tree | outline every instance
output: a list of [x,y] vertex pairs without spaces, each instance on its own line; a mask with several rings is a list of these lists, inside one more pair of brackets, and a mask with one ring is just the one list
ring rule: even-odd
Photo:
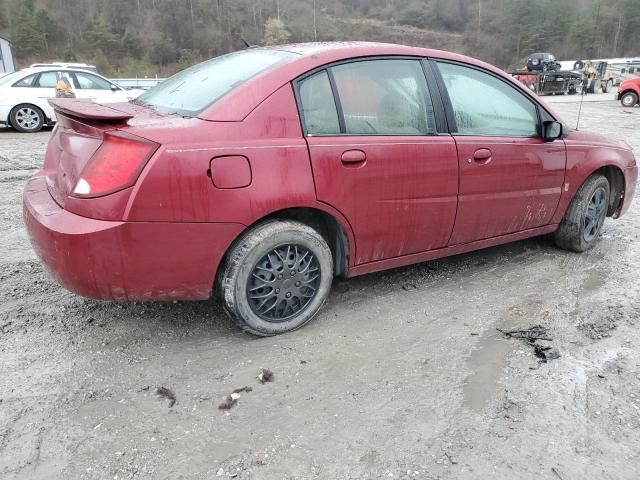
[[117,72],[156,69],[153,74],[168,75],[180,67],[241,48],[242,38],[253,44],[337,40],[364,40],[403,43],[470,54],[505,68],[510,65],[518,65],[534,51],[548,51],[563,59],[640,55],[640,0],[134,0],[0,0],[0,32],[14,41],[20,65],[72,56],[88,63],[98,62]]
[[25,1],[20,10],[15,20],[12,31],[12,41],[14,42],[16,53],[20,55],[24,55],[41,54],[47,52],[48,40],[47,29],[49,22],[48,16],[45,11],[35,12],[31,1]]
[[267,45],[274,45],[286,43],[291,35],[283,21],[277,18],[269,17],[265,25],[264,44]]
[[112,57],[119,53],[119,48],[121,45],[121,40],[120,36],[113,32],[110,26],[104,20],[100,19],[91,24],[85,34],[86,40],[91,49],[95,51],[100,50],[107,58]]

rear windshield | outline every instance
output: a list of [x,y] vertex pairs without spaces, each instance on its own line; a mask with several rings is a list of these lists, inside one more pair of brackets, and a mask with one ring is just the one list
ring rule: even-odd
[[171,77],[164,82],[142,94],[133,102],[152,107],[161,112],[191,117],[195,116],[223,97],[232,90],[253,77],[281,63],[298,55],[291,52],[275,50],[255,49],[257,50],[245,50],[217,57],[189,68]]

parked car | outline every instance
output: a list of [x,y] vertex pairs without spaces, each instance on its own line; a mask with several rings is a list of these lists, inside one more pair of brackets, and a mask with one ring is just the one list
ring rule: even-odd
[[640,77],[636,77],[622,82],[620,86],[616,95],[616,99],[620,100],[621,104],[626,107],[632,107],[638,104],[640,97]]
[[554,56],[548,53],[534,53],[528,57],[527,64],[527,71],[559,71],[561,68],[561,64],[556,60]]
[[327,298],[334,276],[351,277],[551,233],[560,247],[581,253],[596,244],[606,216],[618,218],[628,210],[636,185],[637,165],[630,147],[620,140],[568,128],[557,114],[528,89],[497,68],[469,57],[435,50],[371,43],[320,43],[249,49],[219,57],[185,70],[131,102],[105,106],[74,99],[50,99],[58,118],[41,170],[26,184],[23,216],[36,253],[63,286],[83,296],[111,300],[204,300],[217,293],[230,317],[246,331],[259,335],[272,335],[300,328],[316,315]]
[[81,69],[57,67],[43,67],[41,68],[30,68],[9,74],[0,78],[0,125],[8,125],[21,132],[38,132],[43,126],[53,124],[57,121],[53,108],[48,102],[48,98],[55,96],[55,86],[59,80],[63,80],[71,87],[78,98],[90,99],[98,103],[125,102],[135,98],[141,94],[144,90],[125,90],[107,79],[97,74]]

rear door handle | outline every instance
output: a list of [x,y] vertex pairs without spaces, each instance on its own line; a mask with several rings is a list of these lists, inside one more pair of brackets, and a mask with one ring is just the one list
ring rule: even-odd
[[479,163],[487,163],[491,160],[492,154],[491,150],[490,150],[486,148],[482,148],[475,151],[473,157],[474,160]]
[[342,154],[341,159],[342,163],[348,165],[361,164],[366,161],[366,155],[364,151],[360,150],[347,150]]

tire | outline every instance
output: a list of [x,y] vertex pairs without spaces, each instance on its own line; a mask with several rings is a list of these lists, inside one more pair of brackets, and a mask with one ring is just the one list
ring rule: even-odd
[[225,310],[234,322],[245,331],[260,336],[270,336],[295,330],[309,322],[318,312],[328,296],[333,279],[333,259],[331,251],[323,237],[314,229],[302,223],[288,220],[271,220],[256,226],[241,236],[228,253],[218,284]]
[[574,197],[558,229],[554,235],[555,244],[561,248],[577,252],[583,252],[592,248],[599,238],[609,205],[609,197],[610,189],[608,181],[603,175],[595,174],[588,178],[580,188]]
[[20,132],[27,133],[31,133],[40,131],[44,124],[45,116],[41,109],[34,105],[30,104],[20,104],[13,108],[9,116],[10,123],[13,128]]
[[626,92],[620,97],[620,101],[623,106],[626,107],[631,107],[635,106],[638,102],[638,96],[633,92]]

